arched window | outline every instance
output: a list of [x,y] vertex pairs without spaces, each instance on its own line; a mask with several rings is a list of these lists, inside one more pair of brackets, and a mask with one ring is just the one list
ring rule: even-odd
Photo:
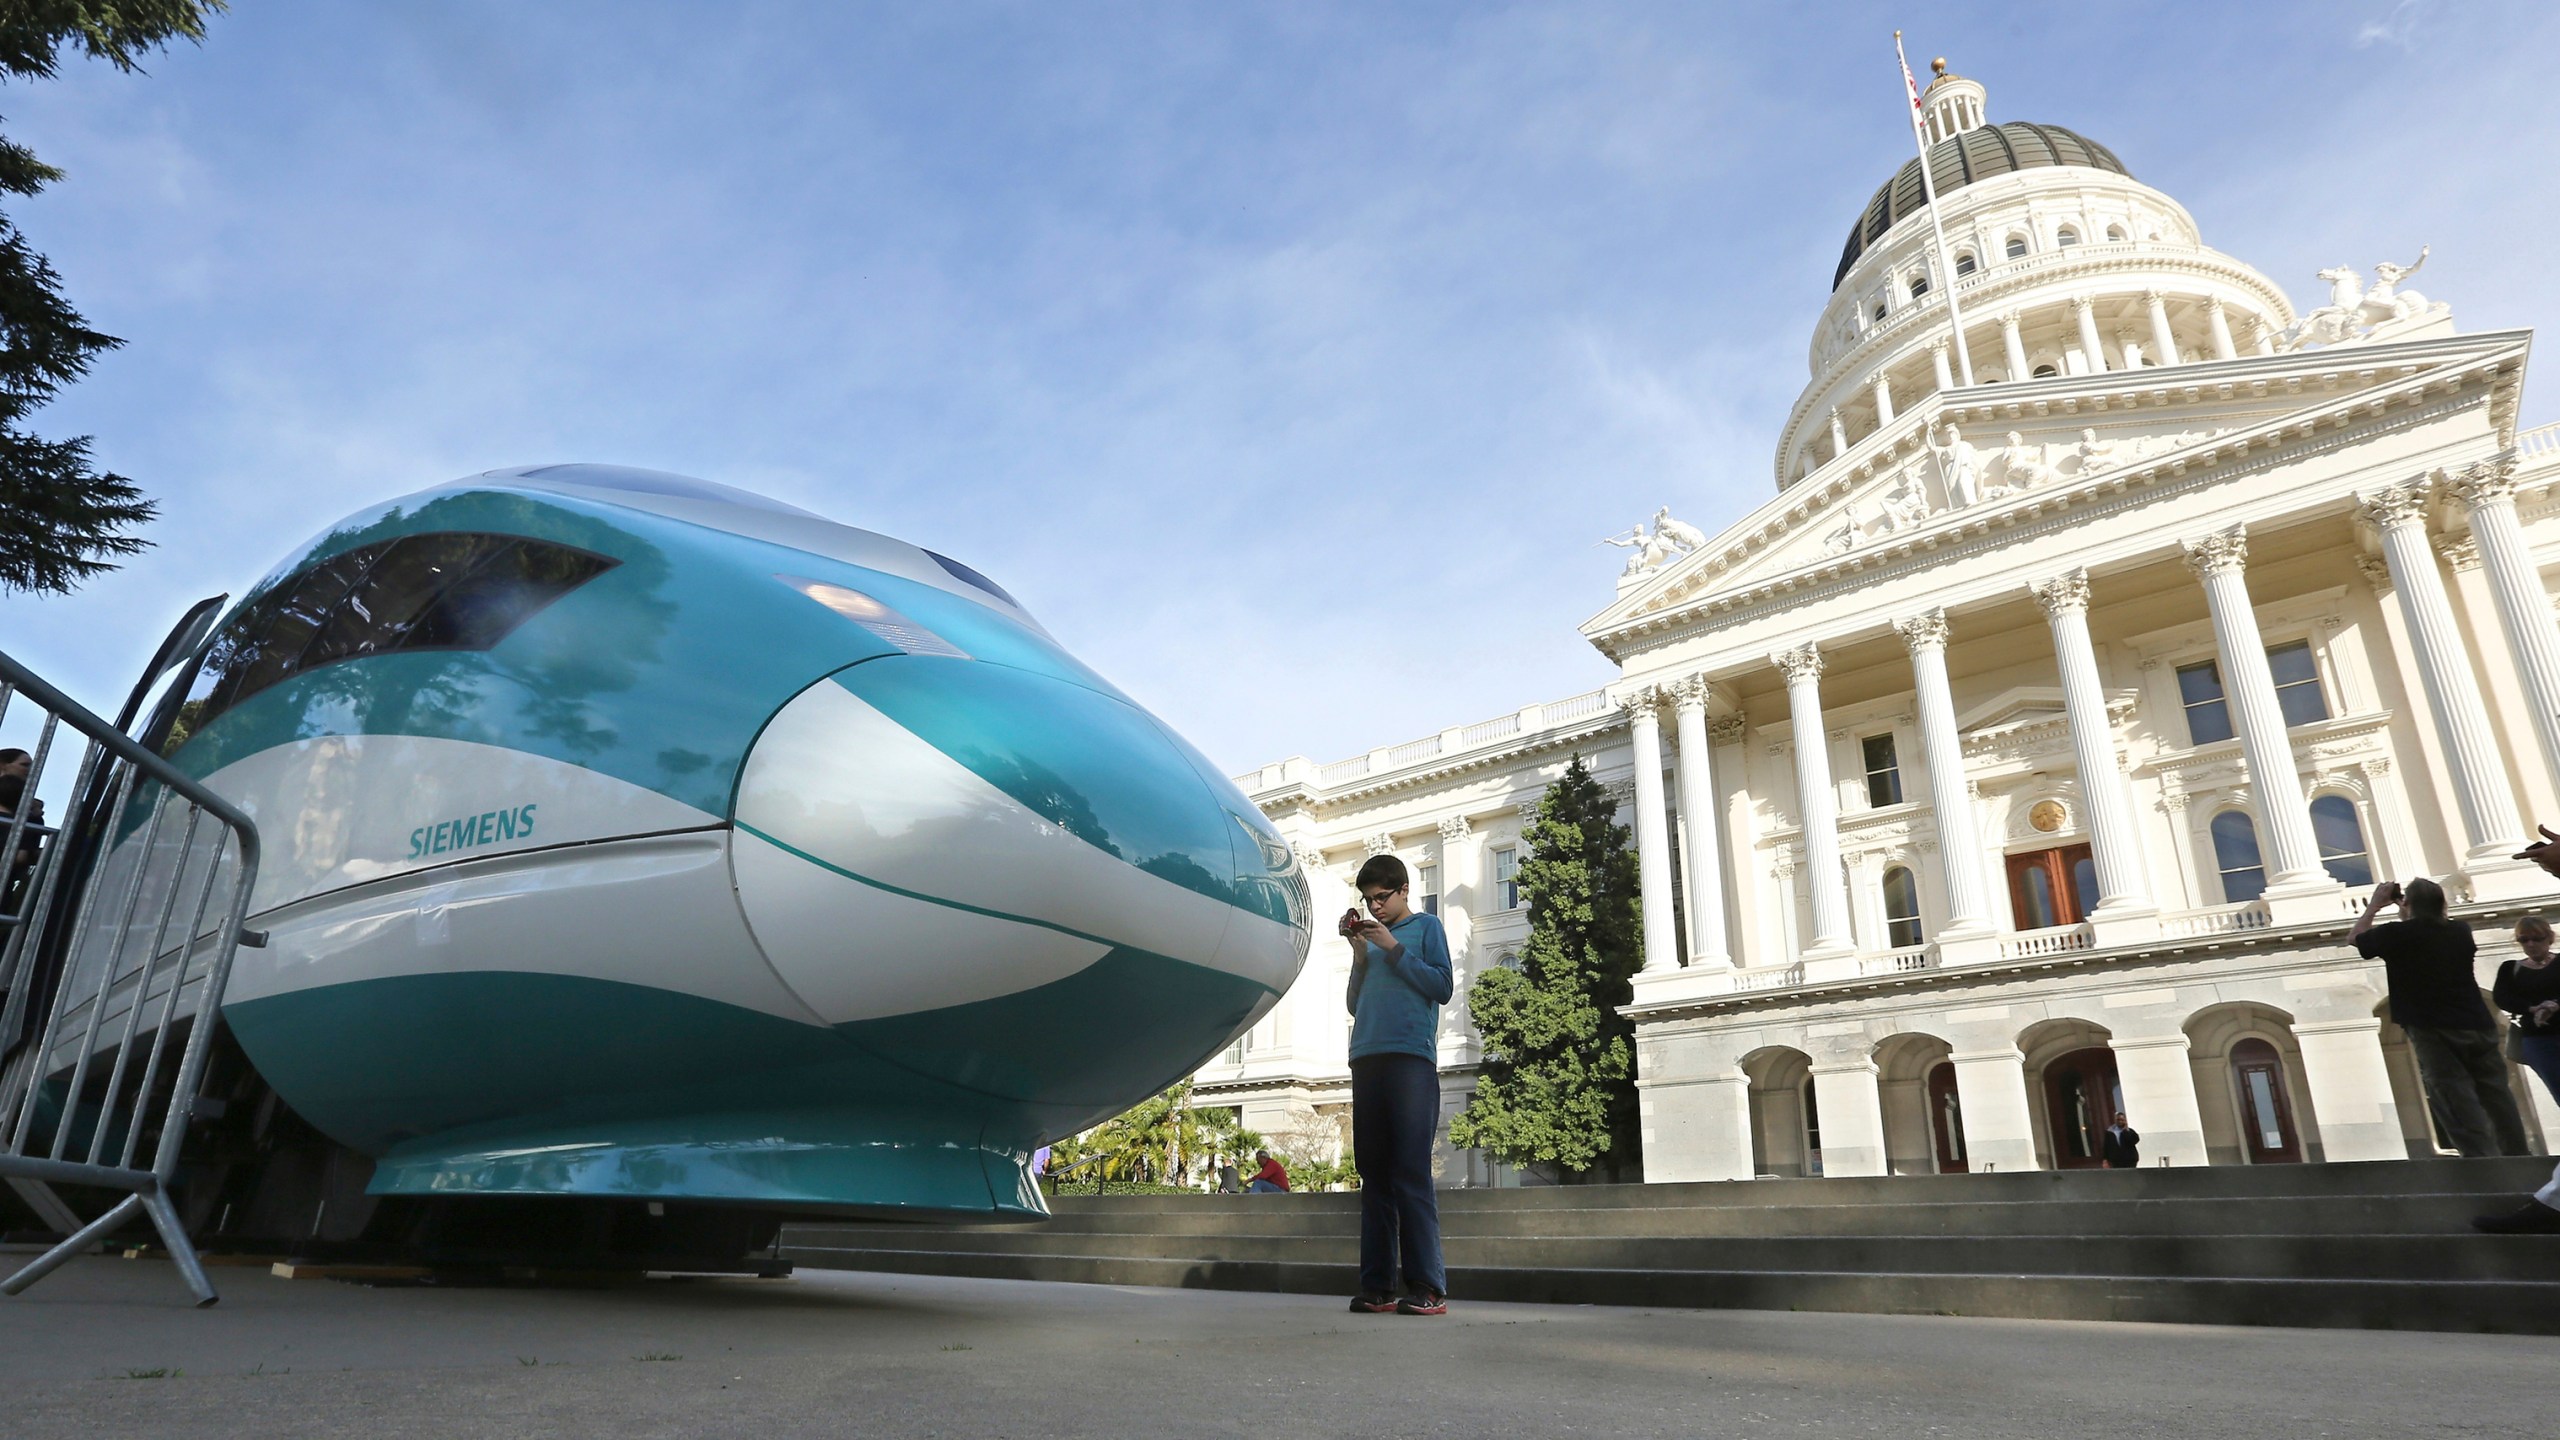
[[2331,794],[2316,797],[2309,806],[2313,828],[2324,867],[2341,884],[2358,890],[2375,884],[2374,869],[2353,800],[2343,795]]
[[2056,366],[2048,362],[2036,365],[2032,372],[2033,378],[2045,378],[2057,376],[2059,372]]
[[1924,940],[1920,919],[1918,888],[1911,869],[1895,865],[1884,873],[1882,884],[1884,907],[1887,920],[1889,945],[1896,949],[1922,944]]
[[2123,227],[2116,225],[2110,225],[2106,232],[2106,239],[2111,242],[2122,242],[2126,240],[2127,236]]
[[1914,275],[1909,283],[1908,292],[1911,298],[1916,301],[1929,292],[1931,287],[1929,278],[1925,272]]
[[2212,817],[2210,828],[2223,893],[2227,904],[2255,900],[2265,889],[2266,877],[2252,820],[2244,811],[2227,810]]
[[1978,265],[1975,255],[1969,251],[1957,253],[1954,265],[1954,273],[1959,276],[1974,274],[1978,270]]
[[2056,242],[2059,247],[2076,246],[2079,242],[2080,238],[2076,229],[2069,226],[2064,226],[2057,231]]
[[2024,257],[2028,251],[2028,243],[2024,235],[2012,235],[2006,241],[2004,251],[2007,258],[2014,259]]
[[1887,303],[1883,301],[1878,301],[1874,309],[1872,317],[1873,321],[1880,323],[1886,318],[1888,311]]

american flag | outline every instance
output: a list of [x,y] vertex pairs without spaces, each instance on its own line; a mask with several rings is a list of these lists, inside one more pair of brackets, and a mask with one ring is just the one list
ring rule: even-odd
[[1895,33],[1897,57],[1912,110],[1911,118],[1916,137],[1924,139],[1922,103],[1919,89],[1904,52],[1901,33],[1898,29]]

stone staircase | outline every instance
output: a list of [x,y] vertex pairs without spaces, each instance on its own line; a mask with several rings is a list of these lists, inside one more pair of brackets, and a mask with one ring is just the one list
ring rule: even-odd
[[[2560,1333],[2560,1236],[2485,1237],[2467,1226],[2473,1214],[2506,1210],[2550,1176],[2550,1160],[2478,1160],[1442,1191],[1440,1202],[1451,1291],[1458,1300],[1951,1314],[2053,1319]],[[1358,1196],[1060,1197],[1054,1220],[1026,1226],[805,1223],[783,1232],[784,1259],[801,1266],[1055,1281],[1334,1294],[1356,1289]]]

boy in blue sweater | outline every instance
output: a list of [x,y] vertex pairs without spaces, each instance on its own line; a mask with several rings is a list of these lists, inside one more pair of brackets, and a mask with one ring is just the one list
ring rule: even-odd
[[[1355,881],[1367,911],[1348,909],[1337,926],[1352,951],[1346,1004],[1354,1018],[1350,1049],[1355,1163],[1361,1176],[1361,1289],[1349,1307],[1356,1313],[1446,1314],[1446,1287],[1432,1174],[1432,1148],[1437,1130],[1440,1098],[1436,1043],[1440,1008],[1452,998],[1453,972],[1444,931],[1436,916],[1410,910],[1407,867],[1393,855],[1376,855],[1363,865]],[[1395,1292],[1400,1267],[1403,1295]]]

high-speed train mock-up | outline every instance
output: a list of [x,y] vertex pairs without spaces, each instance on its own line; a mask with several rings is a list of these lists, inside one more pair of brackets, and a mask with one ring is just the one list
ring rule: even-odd
[[1212,764],[1054,641],[1000,586],[959,561],[718,484],[630,469],[569,464],[489,473],[354,514],[283,563],[218,625],[141,733],[176,765],[255,817],[264,854],[250,909],[268,944],[240,950],[221,1014],[241,1051],[282,1101],[336,1143],[371,1157],[374,1196],[578,1196],[820,1212],[1029,1218],[1047,1213],[1026,1166],[1035,1147],[1115,1113],[1189,1072],[1264,1014],[1295,977],[1309,942],[1307,887],[1280,835]]

